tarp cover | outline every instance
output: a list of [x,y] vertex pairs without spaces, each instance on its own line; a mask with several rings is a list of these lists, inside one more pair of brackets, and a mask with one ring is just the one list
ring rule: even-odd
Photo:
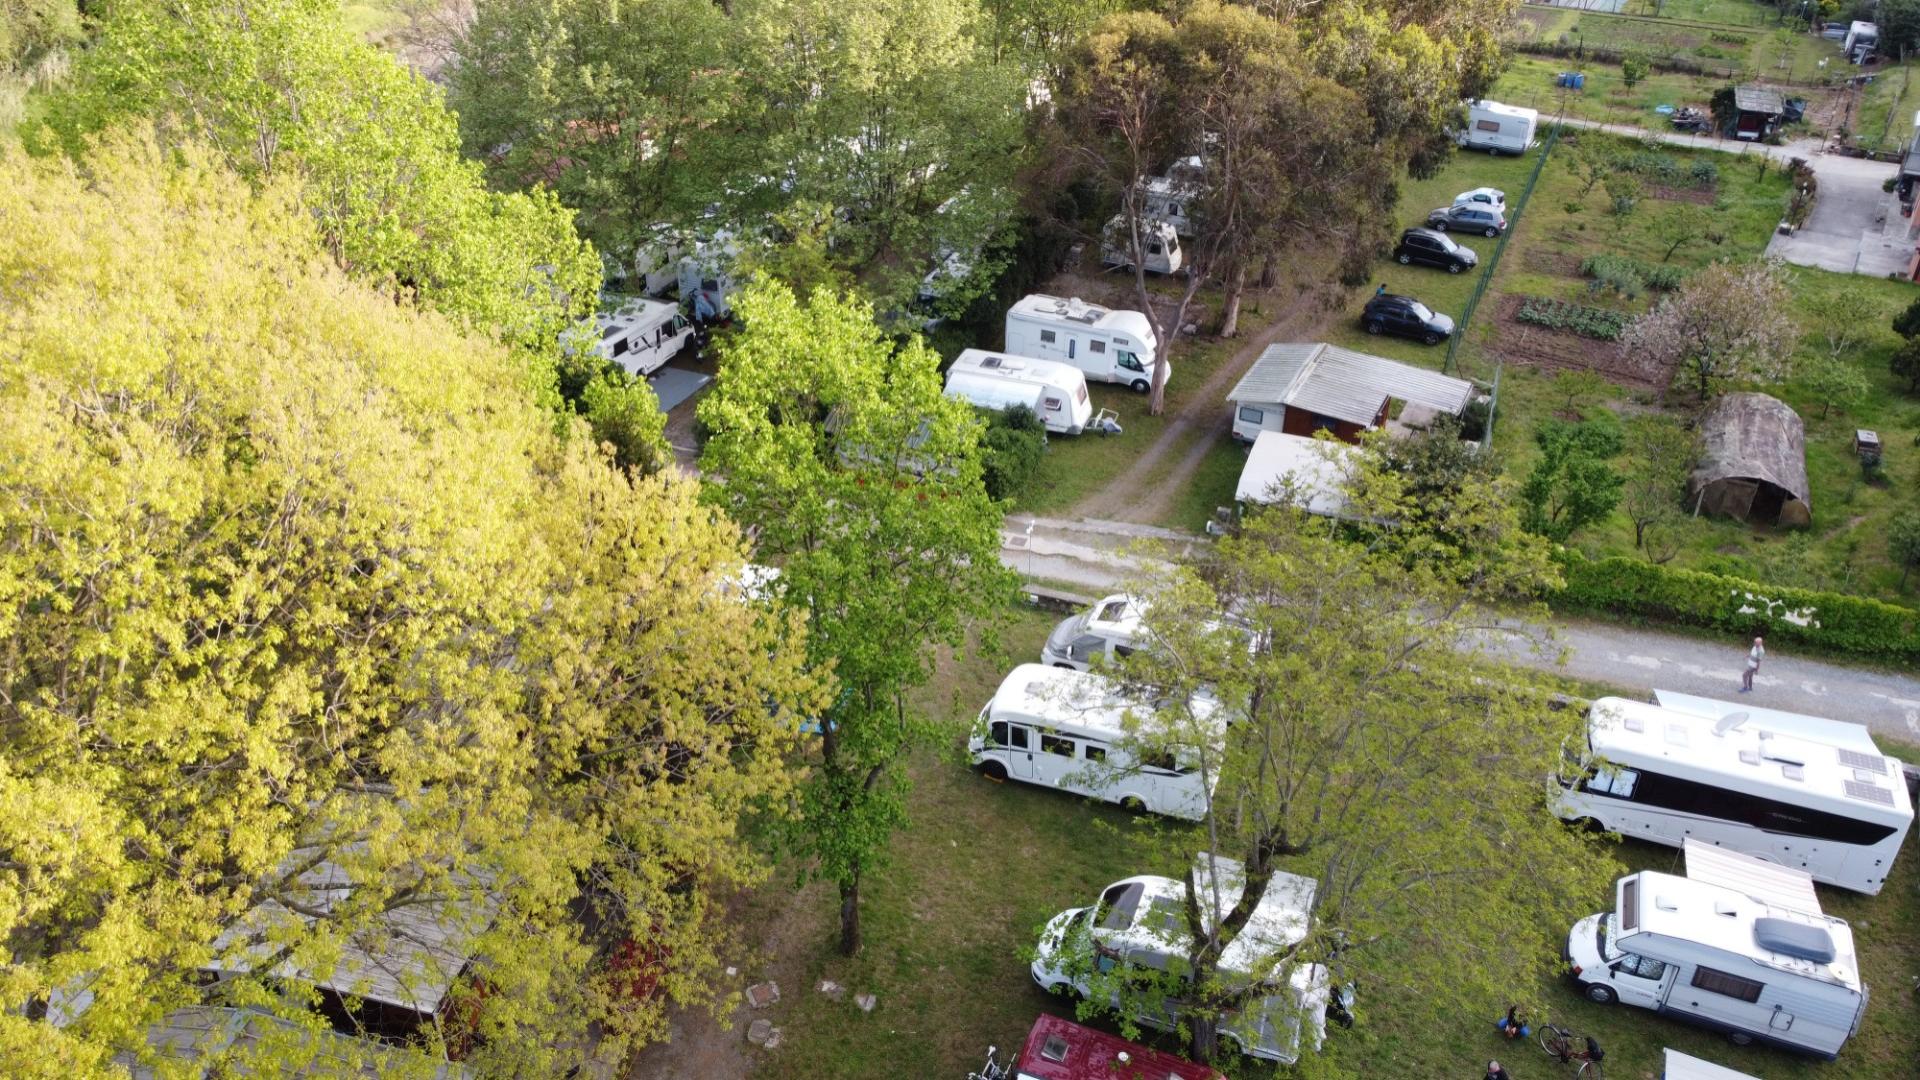
[[1805,461],[1804,425],[1798,414],[1782,402],[1766,394],[1744,392],[1724,394],[1709,410],[1700,423],[1701,455],[1687,483],[1688,500],[1702,512],[1789,525],[1809,524],[1811,509]]

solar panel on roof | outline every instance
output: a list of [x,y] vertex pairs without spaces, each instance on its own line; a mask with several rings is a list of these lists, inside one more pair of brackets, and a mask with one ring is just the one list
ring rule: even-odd
[[1846,796],[1888,807],[1895,805],[1891,792],[1874,784],[1849,779],[1842,782]]
[[1838,758],[1841,764],[1851,768],[1870,772],[1885,776],[1887,771],[1884,757],[1871,755],[1858,751],[1842,748],[1837,750]]

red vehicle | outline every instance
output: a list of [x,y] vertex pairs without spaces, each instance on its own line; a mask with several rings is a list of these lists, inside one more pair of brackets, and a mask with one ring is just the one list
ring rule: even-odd
[[987,1063],[980,1072],[969,1075],[974,1080],[1225,1080],[1216,1070],[1050,1015],[1038,1016],[1018,1057],[1008,1065],[996,1064],[994,1047],[989,1049]]

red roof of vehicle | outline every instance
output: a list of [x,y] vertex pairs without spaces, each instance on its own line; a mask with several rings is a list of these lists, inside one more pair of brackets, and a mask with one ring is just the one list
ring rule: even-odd
[[[1016,1076],[1032,1077],[1036,1080],[1221,1080],[1220,1074],[1211,1069],[1051,1015],[1041,1015],[1036,1021],[1016,1063]],[[1123,1065],[1118,1058],[1123,1052],[1128,1059]]]

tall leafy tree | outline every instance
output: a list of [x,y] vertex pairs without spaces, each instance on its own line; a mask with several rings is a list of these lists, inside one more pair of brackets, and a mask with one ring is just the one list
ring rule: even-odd
[[1653,310],[1630,323],[1623,340],[1629,357],[1649,378],[1685,378],[1702,402],[1734,382],[1771,382],[1783,376],[1800,334],[1790,314],[1791,300],[1783,268],[1776,261],[1719,262],[1695,272]]
[[712,500],[753,531],[760,554],[781,567],[784,599],[807,619],[810,662],[838,680],[839,698],[823,712],[788,846],[840,890],[843,951],[860,948],[860,887],[904,817],[902,757],[934,730],[909,702],[909,692],[930,677],[936,648],[961,644],[970,626],[985,623],[1011,594],[1012,578],[998,561],[1000,509],[983,490],[979,424],[969,406],[942,396],[937,357],[916,340],[898,346],[878,330],[867,305],[821,289],[804,303],[777,282],[750,287],[737,304],[746,328],[726,342],[718,385],[700,404],[700,418],[712,432],[701,465],[721,479],[708,488]]
[[1624,480],[1609,462],[1623,450],[1621,430],[1611,414],[1600,414],[1605,418],[1573,424],[1549,419],[1534,434],[1541,453],[1520,491],[1523,522],[1528,529],[1563,544],[1578,530],[1604,519],[1619,504]]
[[1686,480],[1698,458],[1695,433],[1674,419],[1657,415],[1637,417],[1630,422],[1628,439],[1633,451],[1621,491],[1620,506],[1634,526],[1635,547],[1646,551],[1649,531],[1676,519],[1680,513]]
[[[306,1034],[326,1026],[304,981],[266,976],[281,959],[304,972],[331,972],[351,939],[381,951],[388,916],[420,917],[474,935],[475,967],[453,980],[457,1007],[410,1049],[418,1060],[465,1047],[479,1076],[564,1075],[593,1027],[618,1044],[658,1033],[670,1003],[711,1004],[727,943],[714,892],[758,881],[768,868],[738,833],[741,817],[784,807],[798,720],[822,707],[799,624],[726,592],[742,571],[742,539],[683,479],[634,479],[580,438],[558,439],[507,348],[350,279],[329,260],[324,227],[287,182],[252,188],[197,143],[106,135],[83,163],[0,153],[1,353],[10,359],[0,386],[0,790],[0,933],[10,944],[0,995],[15,1006],[0,1012],[0,1061],[62,1075],[103,1072],[111,1055],[146,1052],[146,1029],[174,1007],[204,1001],[267,1010]],[[311,1038],[235,1048],[241,1072],[278,1076]],[[320,905],[301,875],[324,862],[338,867],[353,890]],[[646,957],[656,995],[638,996],[620,955]],[[40,1010],[57,1001],[88,1001],[76,1021],[55,1027]],[[199,971],[253,969],[204,986]]]

